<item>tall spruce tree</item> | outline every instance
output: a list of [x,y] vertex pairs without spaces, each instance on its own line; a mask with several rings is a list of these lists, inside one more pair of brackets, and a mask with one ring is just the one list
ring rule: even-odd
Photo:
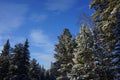
[[[94,68],[95,74],[99,76],[96,76],[99,78],[97,79],[104,80],[111,80],[111,79],[112,76],[109,75],[110,71],[109,73],[110,59],[110,54],[105,50],[103,45],[106,44],[99,39],[100,38],[99,35],[101,34],[100,32],[98,36],[98,34],[96,35],[94,32],[94,45],[93,49],[94,55],[94,63],[95,67]],[[97,40],[96,38],[97,37]]]
[[94,71],[91,70],[94,68],[93,61],[93,54],[92,50],[93,44],[93,38],[92,33],[88,27],[84,25],[82,25],[80,34],[76,37],[76,40],[77,46],[74,50],[74,59],[73,57],[74,64],[72,68],[71,75],[71,80],[75,79],[76,80],[87,80],[94,79],[95,76]]
[[56,58],[56,63],[57,61],[59,65],[57,69],[59,70],[57,70],[60,74],[57,78],[58,80],[61,79],[65,80],[63,79],[67,80],[68,79],[67,74],[68,72],[69,74],[72,67],[73,61],[72,62],[73,54],[73,49],[75,46],[74,47],[75,44],[73,38],[72,40],[72,36],[68,29],[64,29],[63,34],[62,35],[58,37],[59,41],[59,42],[56,46],[55,44],[56,48],[55,49],[56,53],[54,57]]
[[112,56],[111,64],[112,62],[112,64],[109,69],[110,71],[111,76],[112,76],[111,80],[120,80],[120,41],[118,41],[115,45],[114,51],[113,51],[111,56]]
[[[102,47],[102,51],[104,52],[100,52],[102,53],[100,54],[104,56],[101,58],[102,62],[101,68],[100,65],[98,69],[101,69],[98,72],[100,76],[101,79],[104,80],[102,79],[107,80],[114,80],[110,77],[113,77],[107,73],[109,73],[112,71],[109,71],[109,66],[113,65],[110,62],[114,57],[111,56],[111,52],[115,49],[114,48],[115,43],[119,41],[120,39],[120,26],[119,28],[120,24],[120,0],[93,0],[90,6],[92,8],[94,8],[95,12],[93,16],[94,22],[95,20],[96,27],[95,32],[97,41],[96,39],[96,42],[100,44],[99,45],[97,45]],[[101,73],[100,72],[102,69],[103,71]],[[102,73],[106,73],[104,74],[101,75],[101,74]],[[98,53],[97,51],[96,53]]]
[[29,75],[28,75],[30,63],[29,64],[30,58],[30,53],[28,47],[29,49],[29,43],[27,38],[26,40],[23,47],[23,52],[24,50],[23,55],[23,60],[24,64],[21,64],[25,66],[23,66],[25,70],[24,71],[25,76],[28,78],[29,78]]
[[58,61],[51,63],[50,74],[50,79],[53,80],[57,80],[55,79],[59,76],[59,72],[57,71],[60,67],[60,62]]
[[50,72],[51,71],[47,70],[45,72],[45,80],[54,80],[52,79],[51,79],[50,75],[51,77],[50,73]]
[[41,76],[41,66],[39,66],[39,65],[35,59],[34,59],[30,61],[29,74],[30,79],[33,80],[42,80],[40,74]]
[[103,45],[105,50],[109,52],[110,52],[114,49],[114,45],[119,36],[118,36],[120,33],[120,28],[119,30],[120,22],[120,13],[119,15],[120,11],[120,7],[119,3],[120,5],[120,0],[93,0],[91,4],[91,8],[94,8],[95,12],[93,16],[93,18],[97,27],[97,29],[100,33],[100,41],[101,41],[105,44]]
[[11,63],[10,70],[10,80],[30,80],[28,74],[29,67],[28,64],[29,66],[28,55],[25,54],[28,54],[28,48],[27,50],[28,47],[27,40],[24,45],[20,43],[20,44],[15,45],[14,52]]
[[10,53],[9,55],[10,49],[10,44],[8,39],[6,43],[7,44],[5,44],[1,54],[0,57],[0,80],[6,80],[6,79],[8,76],[9,67],[10,63],[9,64],[10,57]]
[[[23,55],[23,44],[17,44],[16,46],[15,44],[14,53],[13,64],[12,68],[13,66],[14,69],[13,68],[11,72],[14,74],[12,74],[10,79],[13,80],[11,79],[16,80],[22,80],[23,76],[22,75],[24,72],[23,68],[24,70],[23,65],[24,63],[22,59]],[[14,70],[14,72],[12,71]]]

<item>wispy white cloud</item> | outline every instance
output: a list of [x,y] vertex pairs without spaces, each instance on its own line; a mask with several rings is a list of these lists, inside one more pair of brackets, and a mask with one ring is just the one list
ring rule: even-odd
[[26,13],[28,8],[27,5],[19,4],[5,3],[0,3],[0,33],[5,33],[13,30],[16,29],[21,26],[21,25],[24,21],[25,17],[24,16]]
[[54,59],[52,54],[48,54],[38,53],[33,53],[32,56],[36,58],[36,57],[40,59],[40,60],[49,61],[53,61]]
[[31,40],[33,45],[39,47],[47,52],[48,51],[52,52],[54,47],[53,43],[51,42],[49,37],[41,30],[32,30],[30,34],[30,40]]
[[45,14],[31,14],[30,16],[30,20],[34,22],[39,22],[40,23],[44,22],[47,18],[48,16]]
[[46,9],[50,10],[51,11],[61,11],[59,12],[64,11],[65,11],[73,7],[77,2],[77,0],[47,0],[47,2],[45,4]]
[[41,65],[45,65],[43,66],[48,69],[49,67],[50,69],[51,62],[53,62],[54,61],[53,54],[40,53],[38,51],[37,53],[33,53],[31,54],[32,58],[38,59],[37,60]]
[[[48,35],[46,34],[41,30],[39,30],[35,29],[31,31],[30,34],[30,40],[32,44],[30,45],[32,46],[36,47],[35,46],[39,48],[39,50],[37,48],[36,51],[33,51],[31,54],[31,58],[33,58],[37,59],[37,60],[40,64],[45,66],[45,68],[50,68],[51,62],[55,61],[54,60],[53,56],[54,52],[54,46],[53,41],[52,43]],[[40,50],[42,52],[36,52],[38,50],[39,51]]]

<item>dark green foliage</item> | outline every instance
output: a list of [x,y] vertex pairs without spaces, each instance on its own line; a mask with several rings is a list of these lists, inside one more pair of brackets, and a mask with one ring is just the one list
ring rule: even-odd
[[39,65],[35,59],[33,59],[30,63],[29,71],[29,75],[31,79],[32,80],[42,80],[40,78],[41,70],[41,66],[39,66]]
[[[12,70],[13,69],[9,70],[12,72],[11,77],[11,78],[15,78],[17,80],[23,80],[28,79],[29,80],[28,74],[29,68],[28,69],[29,65],[28,66],[29,62],[29,60],[28,62],[26,56],[27,58],[26,54],[28,54],[24,52],[26,52],[24,48],[27,48],[22,45],[24,44],[17,44],[16,46],[15,44],[14,53],[13,57],[14,55],[14,57],[12,61],[12,64],[11,65],[16,69]],[[27,61],[27,62],[26,63],[26,61]]]
[[8,39],[6,43],[7,44],[5,44],[1,54],[1,56],[8,56],[9,54],[10,48],[10,44]]
[[57,71],[60,67],[60,63],[61,64],[59,61],[55,61],[57,62],[51,63],[50,74],[51,79],[50,77],[51,80],[56,80],[56,78],[61,74]]
[[8,75],[9,68],[10,64],[9,63],[10,57],[9,53],[10,49],[10,44],[8,39],[6,43],[7,44],[5,44],[1,54],[0,57],[0,80],[1,80],[5,79]]
[[118,41],[115,45],[114,51],[113,51],[111,56],[112,60],[111,58],[111,64],[112,64],[109,69],[112,77],[113,79],[118,80],[120,79],[120,41]]
[[10,44],[8,39],[3,49],[1,54],[0,52],[0,80],[51,80],[50,78],[50,74],[49,70],[45,70],[45,68],[40,66],[35,59],[31,60],[30,59],[30,53],[28,47],[29,49],[29,44],[27,38],[24,44],[18,43],[20,44],[15,45],[15,48],[10,48]]
[[120,37],[119,39],[120,23],[120,7],[119,3],[120,5],[120,0],[92,0],[92,2],[90,6],[92,7],[90,8],[94,8],[95,12],[93,15],[93,19],[96,25],[96,27],[94,29],[95,45],[98,45],[97,48],[93,49],[95,50],[96,59],[97,58],[101,64],[97,64],[96,67],[96,73],[100,76],[98,77],[102,80],[113,80],[113,76],[107,73],[111,73],[111,71],[109,71],[109,67],[112,65],[110,61],[113,60],[114,57],[112,56],[111,58],[111,54],[114,49],[114,47],[115,43],[119,41]]

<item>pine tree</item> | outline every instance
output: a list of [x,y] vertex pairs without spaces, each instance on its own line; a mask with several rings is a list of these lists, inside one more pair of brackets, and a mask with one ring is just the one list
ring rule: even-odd
[[[120,36],[120,13],[119,15],[120,11],[120,0],[93,0],[91,4],[91,8],[94,8],[95,12],[93,16],[94,22],[95,20],[96,27],[95,32],[94,30],[96,36],[96,40],[97,39],[95,44],[98,44],[98,46],[101,46],[101,51],[102,49],[101,53],[97,52],[95,53],[100,53],[95,55],[99,55],[99,57],[101,61],[102,64],[98,67],[96,68],[98,68],[98,72],[100,76],[101,79],[108,80],[114,80],[110,77],[113,77],[107,73],[111,73],[109,71],[109,66],[113,65],[110,62],[112,58],[113,58],[115,57],[111,57],[111,53],[114,49],[114,46],[117,41],[119,41],[120,37],[119,34]],[[101,76],[101,73],[105,73],[103,74]]]
[[77,47],[74,49],[74,59],[73,57],[74,64],[72,68],[71,75],[72,76],[71,80],[75,79],[76,80],[87,80],[94,79],[95,75],[93,71],[91,70],[94,68],[93,63],[93,54],[92,50],[93,44],[93,38],[92,33],[88,27],[84,25],[82,25],[81,31],[80,33],[76,38]]
[[45,80],[54,80],[52,79],[51,79],[50,75],[51,77],[50,73],[50,72],[51,71],[47,70],[45,72]]
[[16,45],[15,46],[14,51],[15,55],[14,53],[13,63],[13,67],[15,71],[14,72],[12,75],[12,77],[11,79],[15,80],[14,79],[18,80],[22,80],[22,76],[23,78],[22,74],[24,73],[23,69],[24,69],[22,65],[23,63],[22,59],[23,53],[23,45],[22,44],[18,44]]
[[0,57],[0,80],[6,79],[8,76],[9,67],[10,63],[9,62],[10,56],[9,51],[10,53],[10,44],[8,39],[6,43],[7,44],[5,44],[1,54]]
[[2,52],[1,56],[8,56],[9,54],[10,48],[10,44],[8,39],[6,43],[7,44],[5,44],[3,49]]
[[26,40],[23,47],[23,52],[24,50],[23,56],[23,60],[24,64],[21,64],[25,66],[23,66],[25,70],[24,69],[24,73],[27,79],[28,78],[29,78],[28,74],[29,70],[30,62],[29,64],[30,58],[30,53],[28,47],[29,49],[29,43],[27,38]]
[[50,79],[53,80],[57,80],[55,79],[59,76],[59,72],[57,71],[60,67],[60,62],[58,61],[51,63],[50,72]]
[[46,71],[43,65],[41,68],[41,72],[40,76],[41,80],[45,80],[46,78],[45,73]]
[[65,77],[65,80],[67,80],[68,79],[67,74],[68,73],[70,73],[70,69],[71,71],[73,60],[72,62],[73,54],[73,49],[75,44],[73,38],[72,40],[72,36],[68,29],[64,29],[64,31],[62,35],[58,37],[59,41],[59,43],[57,44],[55,49],[56,53],[54,57],[56,58],[56,62],[58,62],[58,67],[57,65],[58,69],[57,67],[58,70],[57,70],[59,73],[60,75],[56,78],[59,80],[60,79],[64,79]]
[[100,33],[100,39],[103,43],[104,41],[104,45],[103,45],[105,50],[109,52],[110,52],[114,49],[114,45],[116,41],[117,39],[118,41],[119,36],[118,36],[120,33],[119,34],[120,30],[120,27],[119,29],[120,23],[120,13],[119,15],[120,11],[120,7],[119,3],[120,5],[120,0],[93,0],[91,4],[91,8],[94,8],[95,10],[95,14],[94,12],[93,18],[97,27],[97,28]]
[[112,64],[109,69],[112,77],[112,79],[116,80],[120,80],[120,41],[118,41],[115,45],[114,51],[113,51],[111,56],[112,56],[111,64]]
[[41,77],[41,66],[39,66],[39,65],[35,59],[34,59],[30,61],[29,74],[31,80],[42,80]]
[[[20,43],[16,45],[15,44],[14,53],[11,61],[11,65],[9,70],[10,74],[9,72],[10,76],[10,79],[13,80],[29,80],[28,71],[29,70],[28,65],[29,63],[28,58],[25,58],[29,55],[26,56],[27,53],[28,55],[27,51],[28,53],[27,47]],[[26,42],[25,45],[27,45]]]

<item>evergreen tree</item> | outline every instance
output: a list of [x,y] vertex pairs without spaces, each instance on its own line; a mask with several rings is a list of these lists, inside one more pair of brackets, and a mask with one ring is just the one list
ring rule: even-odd
[[27,38],[24,44],[18,43],[20,44],[15,45],[15,48],[10,48],[10,44],[8,39],[3,49],[1,54],[0,52],[0,80],[52,80],[52,78],[50,76],[50,71],[45,69],[46,68],[42,67],[37,63],[36,64],[36,60],[34,58],[31,62],[30,59],[30,53],[28,48],[29,46]]
[[54,80],[52,79],[51,79],[50,75],[51,77],[50,73],[50,72],[51,71],[47,70],[45,72],[45,80]]
[[[110,62],[112,58],[113,58],[115,57],[111,57],[111,52],[113,51],[115,43],[119,41],[120,37],[119,38],[120,32],[120,13],[119,15],[120,11],[120,0],[93,0],[91,4],[91,8],[94,8],[95,12],[93,16],[94,22],[95,20],[96,27],[95,32],[94,30],[96,36],[96,40],[97,39],[95,44],[99,44],[97,45],[100,46],[102,51],[100,52],[102,53],[97,52],[95,53],[100,53],[95,55],[99,55],[99,57],[101,61],[102,64],[98,67],[97,67],[98,69],[97,70],[99,74],[101,79],[108,80],[113,80],[111,75],[107,74],[111,72],[109,70],[109,66],[113,65]],[[101,76],[101,73],[105,73],[103,74]]]
[[93,0],[91,4],[91,8],[94,8],[95,10],[95,14],[94,12],[93,18],[97,27],[97,29],[100,33],[100,41],[102,41],[104,45],[103,45],[105,50],[108,52],[110,52],[114,49],[114,45],[117,39],[118,41],[119,37],[120,31],[119,25],[120,27],[120,13],[119,15],[120,11],[120,7],[119,3],[120,5],[120,0]]
[[41,68],[35,59],[32,59],[34,60],[30,61],[29,74],[31,80],[42,80],[40,74],[41,76]]
[[10,53],[9,55],[10,49],[10,44],[8,39],[6,43],[7,44],[5,44],[1,54],[0,57],[0,80],[5,80],[8,76],[9,67],[10,63],[9,64],[10,55],[9,57]]
[[116,80],[120,80],[120,41],[119,41],[115,44],[115,48],[113,52],[112,53],[112,58],[111,62],[112,64],[109,69],[111,74],[112,78],[111,80],[114,80],[112,79]]
[[74,59],[73,57],[74,64],[72,68],[71,75],[72,76],[71,80],[75,79],[76,80],[87,80],[94,79],[95,76],[94,71],[91,70],[94,68],[93,61],[93,54],[92,50],[93,44],[93,38],[92,33],[88,27],[84,25],[82,25],[81,31],[80,33],[76,38],[77,47],[74,49]]
[[55,79],[59,76],[59,72],[57,71],[60,67],[60,62],[58,61],[51,63],[50,74],[50,79],[53,80],[57,80]]
[[[101,34],[102,34],[98,29],[96,26],[94,29],[94,49],[93,47],[94,55],[94,59],[95,69],[94,67],[95,74],[99,75],[98,76],[98,79],[103,80],[112,80],[112,78],[110,77],[113,77],[109,74],[110,72],[109,73],[110,59],[110,53],[111,55],[110,51],[108,52],[109,51],[105,48],[106,42],[102,41],[101,38]],[[108,46],[111,44],[106,45]]]
[[64,79],[65,77],[65,80],[67,80],[68,79],[67,74],[68,73],[70,73],[72,67],[73,61],[72,62],[73,54],[73,49],[75,46],[74,47],[75,44],[73,38],[72,40],[72,36],[68,29],[64,29],[64,31],[62,35],[58,37],[59,41],[59,43],[57,44],[55,49],[56,53],[54,57],[56,58],[56,62],[58,62],[58,68],[57,69],[59,70],[57,70],[59,73],[60,75],[56,78],[59,80],[60,79]]
[[45,73],[46,71],[43,65],[41,68],[41,72],[40,76],[41,80],[45,80],[46,78],[45,77]]
[[28,79],[28,75],[30,63],[29,64],[30,58],[30,53],[28,47],[29,49],[29,43],[27,38],[26,40],[23,47],[23,52],[24,50],[23,56],[23,60],[24,64],[21,64],[25,66],[23,66],[25,70],[24,69],[24,73]]
[[[21,43],[16,45],[15,44],[14,53],[11,61],[11,65],[9,71],[10,69],[10,74],[9,72],[10,76],[10,80],[29,80],[28,72],[29,68],[28,69],[29,62],[27,57],[29,56],[25,54],[28,54],[27,46],[25,46],[22,44]],[[27,41],[26,40],[25,44],[25,45],[29,45],[27,44],[26,43]]]
[[24,63],[22,59],[23,55],[23,45],[21,44],[17,44],[16,46],[15,44],[14,53],[13,63],[11,67],[15,68],[11,70],[13,70],[15,71],[11,73],[14,73],[12,74],[10,79],[13,80],[11,79],[16,80],[22,80],[23,76],[22,75],[24,72],[23,68],[24,70],[23,65]]
[[7,44],[5,44],[3,49],[2,52],[1,56],[8,56],[9,54],[10,48],[10,44],[8,39],[6,43]]

